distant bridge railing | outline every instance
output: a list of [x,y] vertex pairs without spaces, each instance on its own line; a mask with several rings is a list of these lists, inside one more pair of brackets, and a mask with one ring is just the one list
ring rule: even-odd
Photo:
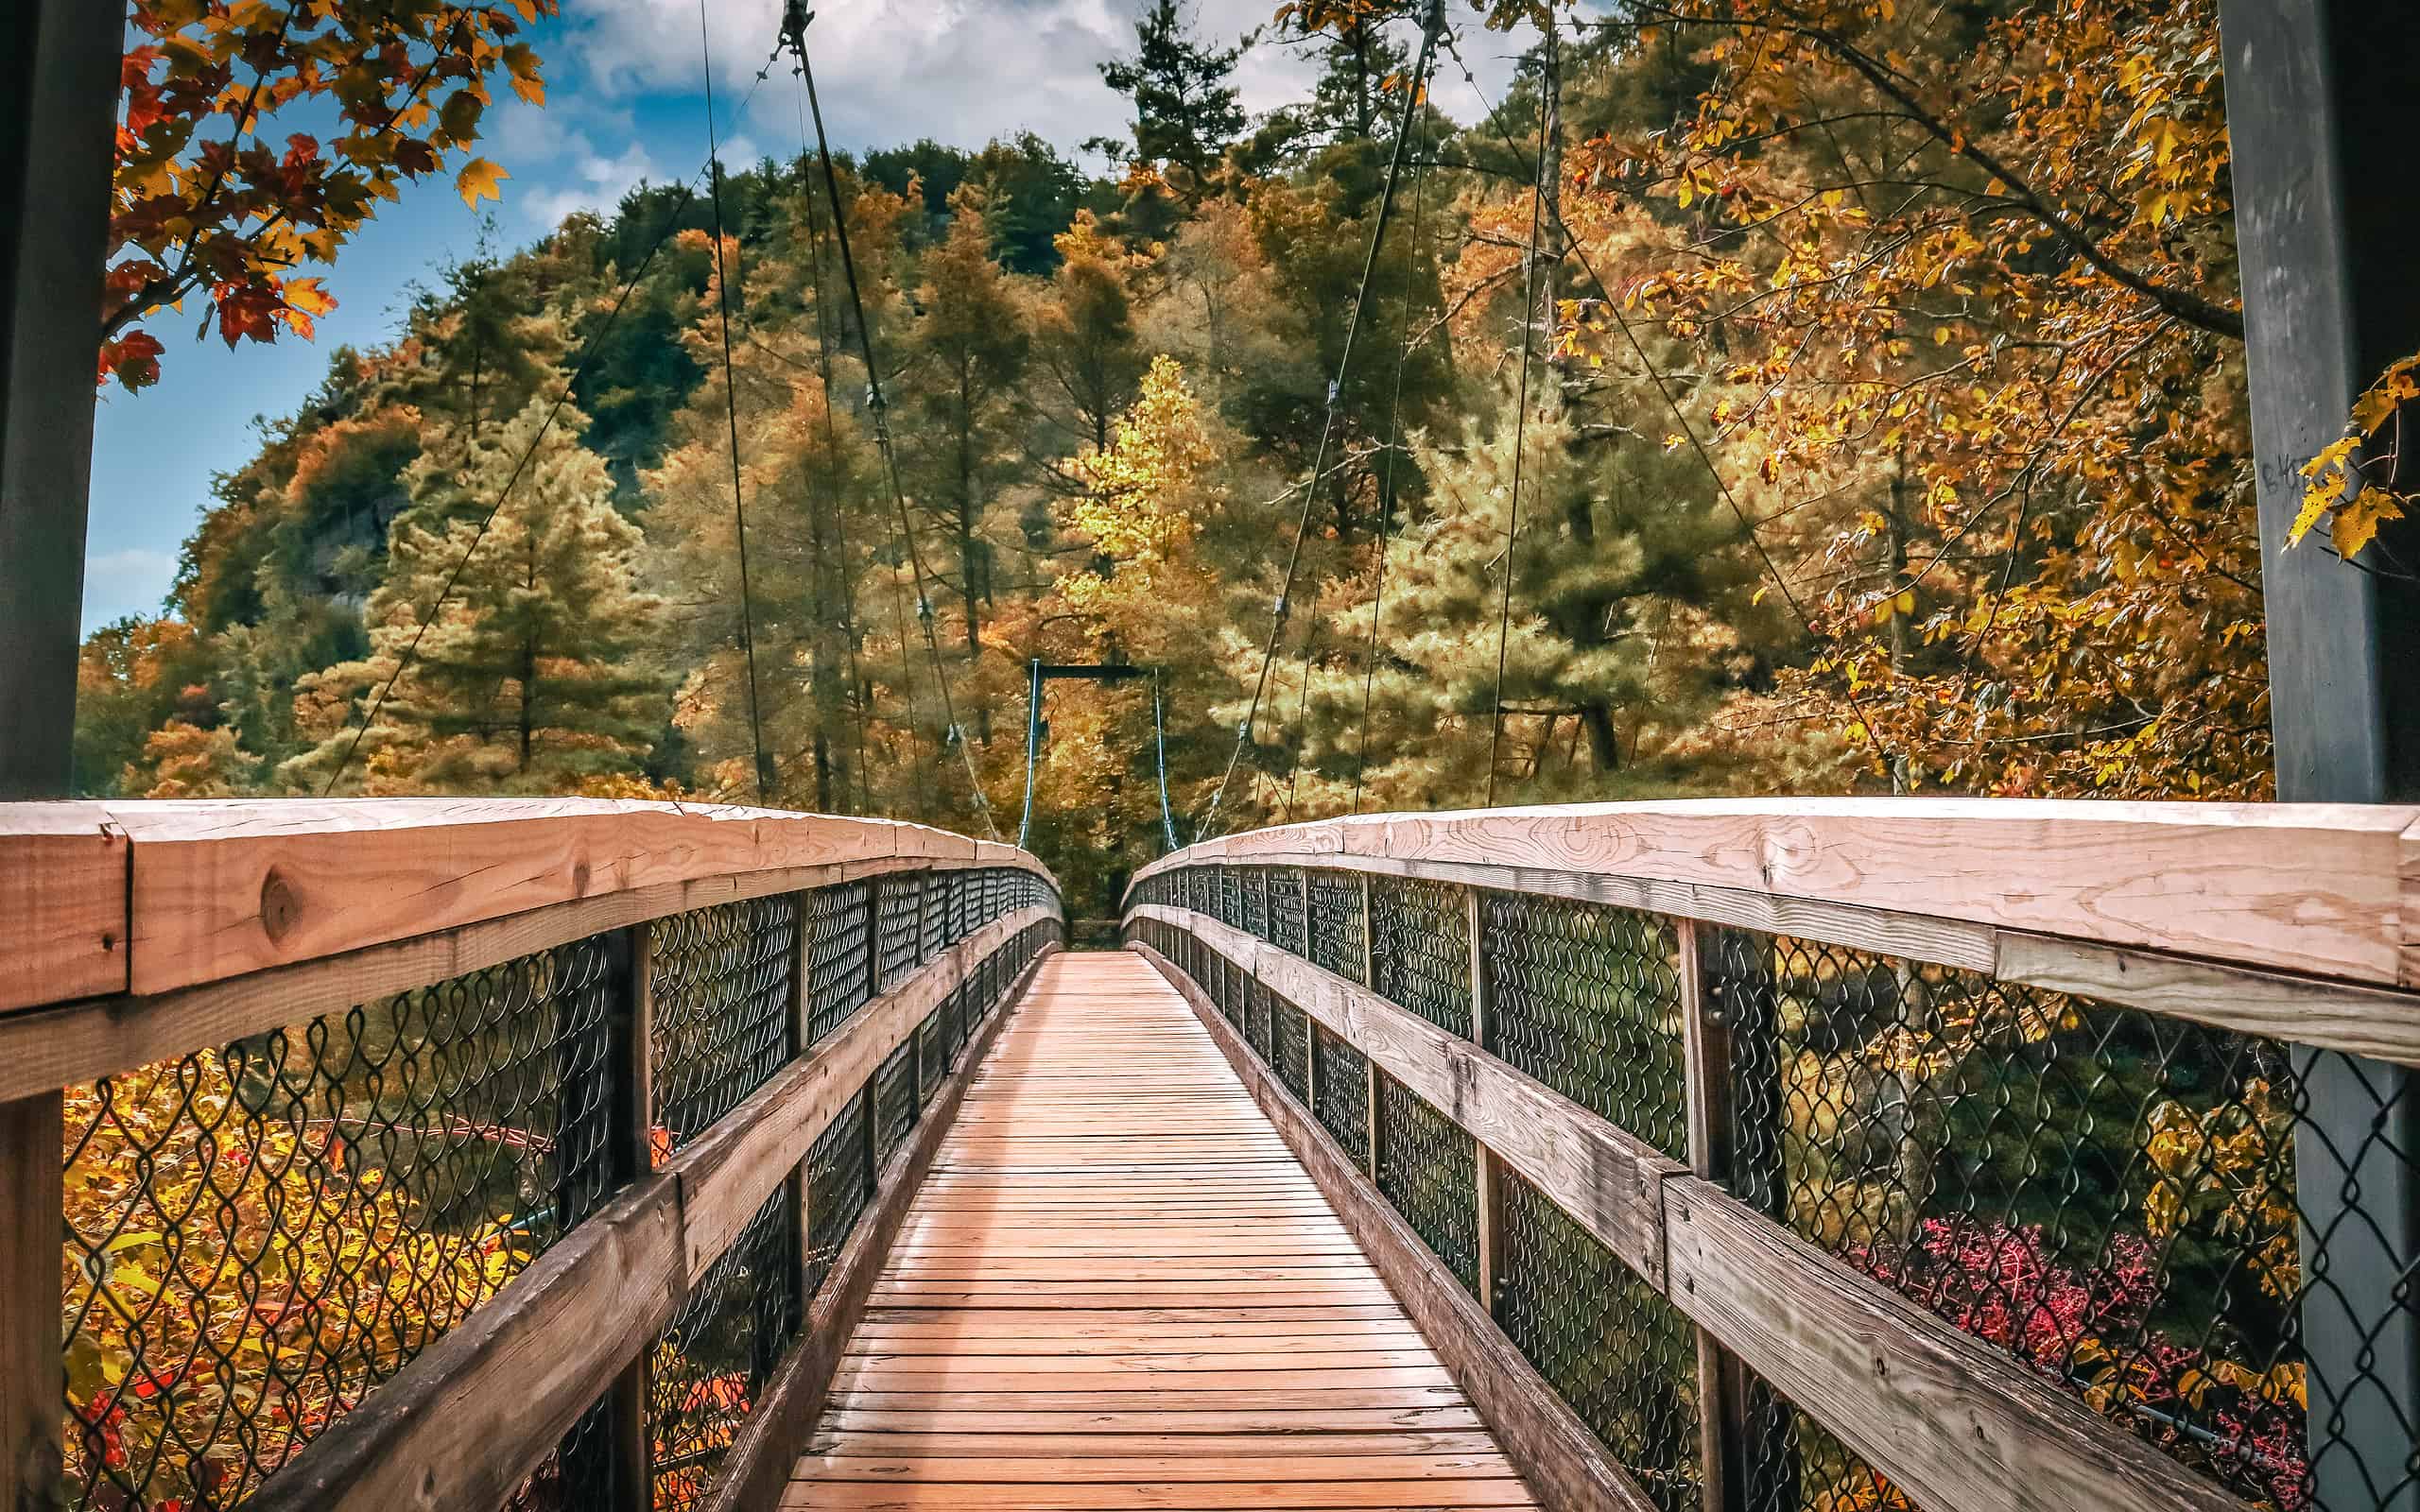
[[0,1507],[631,1509],[771,1505],[963,1079],[1029,965],[1063,937],[1057,882],[1028,853],[913,825],[717,807],[540,799],[38,804],[0,806]]
[[1127,935],[1174,974],[1548,1504],[1683,1511],[2410,1508],[2415,1500],[2416,1117],[2406,1068],[2420,1064],[2420,811],[2387,807],[1815,800],[1634,804],[1331,820],[1237,835],[1177,852],[1139,873],[1127,895]]

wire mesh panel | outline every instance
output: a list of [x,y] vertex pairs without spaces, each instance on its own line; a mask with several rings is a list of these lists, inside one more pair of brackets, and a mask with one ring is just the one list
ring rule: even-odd
[[1244,880],[1241,868],[1222,867],[1212,869],[1217,881],[1216,918],[1232,927],[1241,928],[1244,917]]
[[[2327,1170],[2338,1150],[2305,1135],[2311,1077],[2330,1057],[2296,1057],[2274,1042],[1927,965],[1776,936],[1729,931],[1709,934],[1707,986],[1733,1030],[1734,1187],[1746,1201],[1964,1331],[1981,1337],[2247,1500],[2289,1509],[2311,1504],[2315,1468],[2334,1454],[2362,1486],[2361,1503],[2408,1483],[2413,1428],[2355,1440],[2326,1403],[2372,1388],[2369,1366],[2323,1370],[2305,1356],[2306,1309],[2339,1295],[2330,1272],[2345,1247],[2370,1243],[2362,1216],[2335,1227],[2314,1220],[2297,1187],[2312,1174],[2411,1164],[2414,1151],[2396,1142],[2396,1091],[2337,1117],[2372,1115],[2373,1147]],[[2356,1306],[2412,1321],[2409,1280],[2396,1281],[2394,1297],[2363,1297]],[[2333,1083],[2338,1097],[2365,1083],[2354,1075]]]
[[891,1052],[877,1068],[874,1079],[874,1111],[879,1154],[887,1156],[914,1125],[918,1112],[918,1093],[914,1040],[912,1036]]
[[623,980],[616,936],[598,935],[407,993],[64,1091],[64,1246],[65,1488],[76,1507],[228,1507],[480,1305],[606,1197],[615,1178],[608,1154],[612,1003]]
[[792,1054],[791,1006],[799,911],[798,900],[785,894],[692,911],[659,920],[649,930],[651,1125],[660,1130],[658,1157],[708,1128],[780,1069]]
[[786,1185],[753,1214],[732,1246],[693,1287],[679,1312],[649,1351],[648,1368],[653,1503],[658,1512],[683,1512],[702,1502],[742,1423],[759,1398],[789,1343],[798,1335],[801,1314],[795,1205]]
[[1248,1042],[1264,1065],[1275,1066],[1274,1024],[1277,1004],[1274,996],[1261,984],[1245,976],[1238,971],[1244,989],[1238,994],[1243,1011],[1243,1029]]
[[1518,1176],[1499,1168],[1502,1209],[1495,1304],[1495,1318],[1513,1344],[1599,1439],[1652,1503],[1666,1512],[1695,1512],[1701,1499],[1694,1326],[1604,1245]]
[[1845,1509],[1874,1509],[1877,1512],[1920,1512],[1918,1505],[1813,1418],[1753,1373],[1747,1379],[1741,1425],[1742,1504],[1745,1512],[1841,1512]]
[[1356,874],[1312,870],[1307,879],[1307,932],[1308,956],[1315,964],[1356,982],[1364,981],[1366,971],[1362,882]]
[[1270,1024],[1270,1060],[1281,1080],[1298,1103],[1307,1103],[1310,1095],[1309,1022],[1303,1010],[1270,993],[1264,993]]
[[804,1167],[808,1188],[808,1233],[806,1237],[805,1295],[815,1297],[869,1201],[874,1178],[868,1127],[868,1101],[861,1089],[811,1145]]
[[1317,1059],[1313,1075],[1315,1117],[1358,1169],[1368,1174],[1370,1147],[1368,1122],[1368,1060],[1360,1052],[1323,1028],[1312,1024],[1312,1050]]
[[1371,988],[1378,994],[1448,1032],[1468,1039],[1473,1034],[1468,890],[1457,886],[1415,879],[1372,878],[1370,885]]
[[1307,944],[1307,920],[1303,870],[1290,868],[1270,868],[1268,874],[1270,892],[1268,940],[1279,949],[1297,955],[1305,955]]
[[884,991],[910,974],[919,964],[925,872],[906,872],[874,878],[876,947],[879,960],[878,984]]
[[922,907],[920,924],[919,961],[930,961],[956,937],[950,931],[950,899],[952,873],[927,872],[921,896]]
[[1677,933],[1670,919],[1632,910],[1545,897],[1490,891],[1481,893],[1482,945],[1490,982],[1488,1048],[1507,1062],[1677,1159],[1687,1159]]
[[821,1041],[869,1000],[870,976],[872,883],[861,881],[823,887],[807,895],[809,1044]]
[[1378,1160],[1375,1181],[1380,1191],[1452,1272],[1476,1294],[1478,1282],[1477,1146],[1473,1137],[1409,1090],[1380,1072],[1377,1079]]
[[1270,894],[1271,886],[1271,870],[1265,868],[1242,868],[1239,878],[1243,890],[1241,914],[1236,926],[1257,938],[1266,939],[1269,935]]

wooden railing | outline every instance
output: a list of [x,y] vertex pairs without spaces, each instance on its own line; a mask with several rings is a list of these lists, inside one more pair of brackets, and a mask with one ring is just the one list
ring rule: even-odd
[[1063,934],[1055,880],[1027,853],[913,825],[717,807],[553,800],[37,804],[0,807],[0,1506],[579,1508],[770,1505],[912,1189],[1016,984]]
[[2238,1507],[2403,1508],[2413,1461],[2413,1108],[2405,1068],[2420,1064],[2420,811],[2397,808],[1821,800],[1646,804],[1354,818],[1235,835],[1173,854],[1138,874],[1127,897],[1127,935],[1178,981],[1549,1505],[1773,1512],[1906,1504],[1939,1512]]

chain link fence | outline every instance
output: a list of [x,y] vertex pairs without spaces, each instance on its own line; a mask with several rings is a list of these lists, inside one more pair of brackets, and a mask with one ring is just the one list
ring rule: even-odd
[[[240,1504],[316,1437],[501,1291],[553,1245],[867,1006],[882,969],[895,984],[987,922],[1053,898],[1046,881],[1018,868],[909,872],[717,905],[561,944],[446,980],[65,1091],[62,1136],[65,1504],[81,1512],[213,1512]],[[795,1180],[765,1204],[646,1357],[647,1454],[656,1506],[687,1507],[702,1493],[871,1194],[877,1156],[920,1118],[977,1024],[1059,928],[1046,919],[1011,937],[914,1029],[870,1088],[816,1142]],[[506,1504],[525,1512],[613,1505],[624,1452],[601,1395]]]
[[[1224,899],[1199,872],[1244,875],[1231,925],[1353,982],[1445,1031],[1463,1038],[1677,1160],[1703,1156],[1721,1186],[1800,1238],[1988,1346],[2243,1502],[2274,1512],[2402,1512],[2420,1498],[2412,1367],[2420,1333],[2419,1235],[2389,1230],[2378,1216],[2420,1185],[2420,1115],[2406,1073],[2171,1016],[1788,935],[1699,925],[1693,938],[1714,1067],[1710,1149],[1690,1150],[1684,990],[1688,928],[1671,918],[1612,904],[1318,868],[1194,867],[1147,877],[1135,902]],[[1703,1423],[1724,1419],[1745,1504],[1758,1512],[1827,1512],[1913,1503],[1815,1419],[1743,1367],[1730,1403],[1700,1401],[1697,1332],[1686,1316],[1546,1197],[1499,1166],[1500,1213],[1478,1212],[1475,1144],[1454,1121],[1382,1074],[1370,1096],[1365,1057],[1322,1026],[1308,1024],[1306,1072],[1296,1069],[1290,1004],[1253,983],[1277,1005],[1274,1031],[1246,1039],[1450,1270],[1477,1290],[1482,1219],[1494,1222],[1492,1315],[1657,1507],[1697,1507]],[[1183,929],[1140,919],[1134,933],[1207,986],[1232,970]],[[1303,901],[1306,929],[1290,934],[1287,899]]]

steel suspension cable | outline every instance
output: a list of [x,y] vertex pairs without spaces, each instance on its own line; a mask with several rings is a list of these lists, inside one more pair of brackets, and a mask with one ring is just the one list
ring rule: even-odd
[[[1683,435],[1742,529],[1743,537],[1759,559],[1764,572],[1811,639],[1830,639],[1818,630],[1785,576],[1756,533],[1755,526],[1669,387],[1668,375],[1655,364],[1558,209],[1554,227],[1643,367]],[[1852,684],[1842,689],[1855,716],[1874,746],[1877,762],[1886,772],[1893,768],[1896,759],[1886,747]],[[1497,120],[1495,109],[1449,34],[1444,47],[1486,110],[1491,123]],[[1498,122],[1508,150],[1515,150],[1509,134]]]
[[1328,387],[1325,412],[1311,469],[1312,484],[1306,489],[1254,689],[1228,764],[1197,829],[1197,840],[1208,834],[1248,745],[1288,619],[1289,600],[1317,497],[1317,481],[1322,474],[1353,352],[1366,311],[1370,285],[1400,185],[1415,111],[1423,96],[1443,20],[1443,0],[1432,0],[1424,27],[1422,47],[1409,83],[1372,234],[1358,280],[1335,378]]
[[[1373,693],[1382,625],[1395,498],[1395,472],[1400,454],[1400,419],[1405,376],[1415,344],[1411,321],[1417,289],[1419,250],[1422,247],[1428,173],[1424,170],[1414,180],[1411,229],[1412,253],[1407,260],[1403,300],[1402,338],[1390,404],[1387,451],[1379,490],[1379,535],[1373,604],[1357,738],[1352,813],[1359,814],[1365,786]],[[1423,118],[1423,158],[1434,153],[1428,121]]]
[[855,316],[869,387],[868,406],[915,588],[919,622],[939,691],[945,722],[944,742],[959,747],[977,809],[993,839],[1000,836],[967,743],[959,729],[934,624],[933,609],[925,589],[926,576],[908,510],[888,421],[879,370],[864,312],[859,283],[845,226],[845,217],[805,40],[807,16],[795,9],[789,13],[799,19],[786,38],[797,53],[801,77],[804,82],[847,291]]
[[700,0],[701,73],[709,143],[708,165],[722,359],[725,370],[725,399],[739,588],[740,632],[758,803],[769,805],[776,775],[765,744],[758,679],[739,436],[736,413],[736,387],[731,337],[732,313],[731,284],[738,272],[735,240],[733,246],[732,266],[725,267],[725,235],[720,191],[722,180],[718,136],[715,122],[711,55],[706,0]]
[[[804,82],[794,92],[800,144],[799,168],[802,209],[808,230],[810,286],[815,304],[818,375],[821,384],[826,483],[832,526],[831,547],[839,569],[832,575],[839,586],[838,628],[843,639],[853,720],[853,745],[859,797],[856,807],[860,812],[873,806],[871,781],[866,765],[866,727],[871,714],[871,691],[862,675],[858,653],[854,588],[846,569],[850,558],[842,494],[838,431],[833,406],[832,315],[824,295],[824,234],[817,211],[817,198],[807,174],[811,153],[807,133]],[[813,537],[820,543],[824,540],[819,526]],[[838,670],[818,667],[826,677]],[[818,604],[819,611],[837,607]]]
[[[583,338],[578,362],[515,463],[427,609],[417,613],[414,632],[397,664],[375,695],[322,789],[321,797],[332,796],[400,681],[415,662],[426,632],[451,598],[462,576],[507,502],[512,497],[577,387],[596,361],[602,339],[614,327],[645,276],[677,229],[695,194],[701,173],[683,181],[656,236],[622,285],[601,322]],[[752,85],[735,115],[744,113],[756,89]]]
[[1537,325],[1536,288],[1550,120],[1545,92],[1541,91],[1538,148],[1532,180],[1532,215],[1525,258],[1524,296],[1520,328],[1522,357],[1517,389],[1512,473],[1509,499],[1495,670],[1492,702],[1485,807],[1495,807],[1503,722],[1503,693],[1508,656],[1510,613],[1516,559],[1520,493],[1526,450],[1526,425]]

